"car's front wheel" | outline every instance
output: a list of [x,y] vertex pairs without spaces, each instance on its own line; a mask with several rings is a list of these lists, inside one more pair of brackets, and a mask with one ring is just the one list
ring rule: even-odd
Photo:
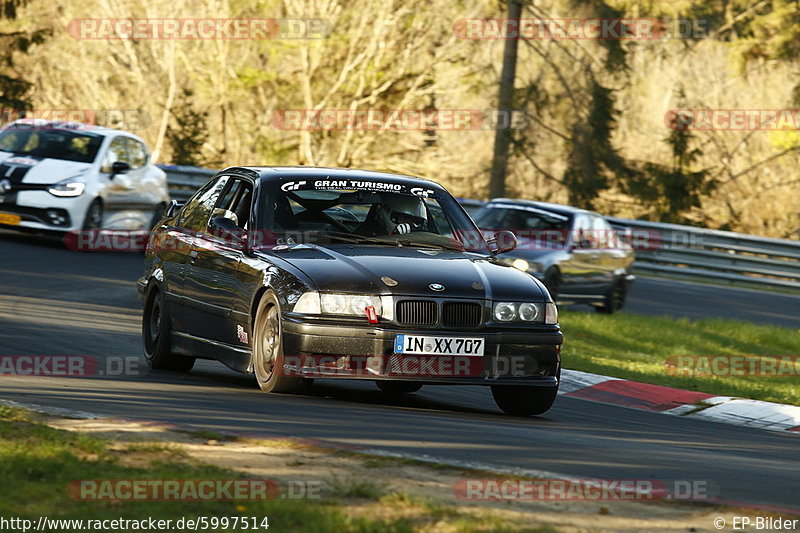
[[611,314],[622,309],[624,305],[626,297],[626,288],[624,280],[616,280],[605,296],[603,302],[595,308],[598,312],[606,314]]
[[266,392],[277,393],[289,393],[301,390],[305,384],[303,378],[285,376],[283,370],[284,358],[283,349],[280,304],[272,291],[267,291],[259,303],[254,320],[253,353],[253,368],[260,389]]
[[83,231],[98,230],[102,229],[103,215],[103,202],[97,197],[90,205],[87,210],[82,227]]
[[162,292],[157,287],[153,287],[148,294],[143,315],[142,330],[145,361],[151,368],[187,372],[194,366],[195,358],[173,354],[171,350],[171,335],[169,310]]
[[391,394],[400,394],[416,392],[421,389],[423,385],[417,382],[403,381],[376,381],[376,384],[381,391]]
[[515,386],[492,386],[491,388],[493,397],[498,407],[507,414],[519,416],[530,416],[542,414],[549,410],[555,401],[558,389],[557,387],[537,387]]

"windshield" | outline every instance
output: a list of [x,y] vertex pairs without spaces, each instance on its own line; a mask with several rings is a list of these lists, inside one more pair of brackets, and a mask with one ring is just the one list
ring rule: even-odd
[[564,245],[568,237],[572,222],[572,217],[533,207],[522,207],[499,205],[495,205],[484,208],[474,215],[475,222],[483,230],[508,230],[513,232],[520,241],[520,248],[529,239],[544,242],[553,245]]
[[88,163],[93,162],[102,143],[103,137],[99,135],[56,129],[51,130],[43,129],[8,129],[0,131],[0,150],[20,155],[26,155]]
[[453,197],[440,189],[411,186],[403,183],[353,180],[316,180],[310,178],[268,185],[265,202],[260,203],[262,211],[258,217],[263,228],[288,244],[292,242],[321,242],[327,244],[345,243],[378,246],[404,246],[488,252],[487,245],[480,232],[463,212]]

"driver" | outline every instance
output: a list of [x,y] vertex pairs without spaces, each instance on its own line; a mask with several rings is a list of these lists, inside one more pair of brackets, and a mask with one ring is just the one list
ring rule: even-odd
[[381,193],[381,203],[373,205],[365,221],[358,229],[356,233],[367,236],[378,236],[410,233],[414,231],[424,231],[427,227],[427,211],[424,203],[420,197],[390,193]]

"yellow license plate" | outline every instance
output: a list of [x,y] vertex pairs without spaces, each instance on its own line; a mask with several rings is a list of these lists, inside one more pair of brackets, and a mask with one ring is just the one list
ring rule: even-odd
[[14,214],[4,213],[0,213],[0,224],[13,225],[18,225],[21,221],[21,216]]

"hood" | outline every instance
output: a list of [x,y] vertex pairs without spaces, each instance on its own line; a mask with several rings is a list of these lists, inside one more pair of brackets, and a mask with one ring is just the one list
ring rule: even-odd
[[52,184],[68,178],[76,177],[85,173],[92,167],[92,163],[86,163],[24,155],[17,155],[6,152],[0,152],[0,177],[8,179],[14,184],[24,183],[31,184]]
[[[340,245],[332,247],[323,247],[316,245],[299,245],[286,249],[259,253],[277,256],[303,271],[322,292],[345,292],[415,296],[504,300],[524,299],[537,302],[547,300],[540,285],[532,276],[490,258],[463,252],[405,247],[401,248]],[[445,290],[435,291],[430,288],[430,284],[442,284]]]

